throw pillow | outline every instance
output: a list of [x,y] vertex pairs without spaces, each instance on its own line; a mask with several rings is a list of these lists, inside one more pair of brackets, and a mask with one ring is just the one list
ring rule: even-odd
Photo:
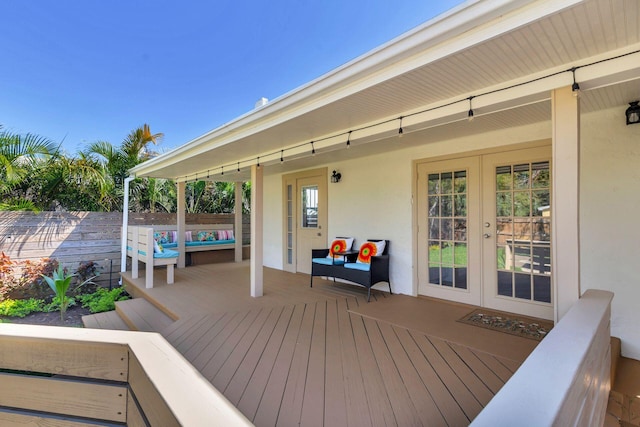
[[361,245],[357,260],[355,261],[358,263],[362,263],[367,264],[371,263],[371,257],[373,256],[382,255],[386,246],[386,242],[384,240],[380,241],[368,241]]
[[162,245],[160,245],[155,239],[154,242],[154,253],[163,253],[163,249]]
[[331,244],[327,258],[335,258],[340,256],[334,254],[336,253],[343,252],[351,250],[352,245],[355,238],[336,238]]
[[[192,231],[185,231],[185,242],[192,242],[193,240],[192,235]],[[176,240],[177,242],[177,239]]]

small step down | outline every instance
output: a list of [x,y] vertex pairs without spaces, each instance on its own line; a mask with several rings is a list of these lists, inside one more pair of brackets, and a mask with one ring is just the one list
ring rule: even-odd
[[116,302],[116,311],[131,330],[150,332],[160,332],[175,321],[144,298],[135,298],[133,299]]
[[83,316],[82,319],[85,328],[118,330],[131,330],[115,310],[110,311]]

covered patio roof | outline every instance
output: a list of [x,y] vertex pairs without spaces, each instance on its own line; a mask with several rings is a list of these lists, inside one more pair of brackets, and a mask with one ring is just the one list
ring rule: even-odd
[[[179,182],[203,179],[221,181],[244,181],[250,179],[250,165],[265,165],[265,175],[270,173],[270,165],[283,164],[273,171],[280,173],[316,165],[330,159],[336,161],[424,143],[551,120],[550,92],[578,81],[582,92],[581,109],[583,113],[614,107],[624,107],[627,102],[640,98],[640,6],[636,0],[556,0],[552,1],[510,0],[470,0],[413,30],[321,77],[193,140],[176,149],[132,168],[131,175],[170,178]],[[397,144],[379,143],[397,133],[401,123],[406,136]],[[471,126],[464,123],[471,105],[476,119]],[[345,150],[348,137],[353,149]],[[312,147],[318,155],[311,157]]]

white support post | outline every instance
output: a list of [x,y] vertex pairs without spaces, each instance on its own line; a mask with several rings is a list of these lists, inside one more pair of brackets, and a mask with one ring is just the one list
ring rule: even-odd
[[552,91],[552,147],[553,151],[552,164],[552,253],[553,260],[552,277],[555,290],[555,322],[559,321],[580,297],[580,248],[579,233],[580,205],[579,201],[580,123],[579,100],[572,92],[571,87],[565,87]]
[[186,247],[185,243],[186,225],[186,211],[185,196],[186,182],[177,182],[177,204],[176,208],[177,216],[177,225],[178,245],[177,249],[179,253],[177,267],[180,268],[185,268],[186,262]]
[[243,220],[242,213],[243,199],[242,197],[243,193],[242,188],[243,184],[242,182],[235,182],[235,207],[234,211],[235,215],[235,222],[234,226],[235,236],[235,262],[242,262],[243,258],[243,241],[242,243],[243,231],[242,227],[243,225]]
[[252,165],[251,168],[251,255],[250,265],[251,291],[251,297],[259,297],[263,295],[263,173],[262,168]]
[[[123,193],[124,197],[123,208],[123,222],[122,226],[121,247],[121,265],[120,272],[126,272],[127,258],[127,240],[128,224],[129,202],[129,192],[130,182],[136,177],[127,177],[124,181],[124,188]],[[120,284],[122,284],[122,279],[120,279]]]

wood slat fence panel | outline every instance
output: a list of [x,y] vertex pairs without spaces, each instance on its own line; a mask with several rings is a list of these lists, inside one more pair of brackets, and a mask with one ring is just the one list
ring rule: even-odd
[[[54,258],[72,271],[76,270],[80,262],[93,261],[99,265],[100,276],[93,281],[102,285],[116,284],[120,270],[122,213],[118,212],[0,212],[0,249],[14,261],[37,260],[44,258]],[[176,213],[129,213],[129,225],[169,225],[176,224]],[[235,214],[186,214],[186,224],[225,224],[234,223]],[[243,215],[243,242],[248,243],[250,239],[250,215]]]

